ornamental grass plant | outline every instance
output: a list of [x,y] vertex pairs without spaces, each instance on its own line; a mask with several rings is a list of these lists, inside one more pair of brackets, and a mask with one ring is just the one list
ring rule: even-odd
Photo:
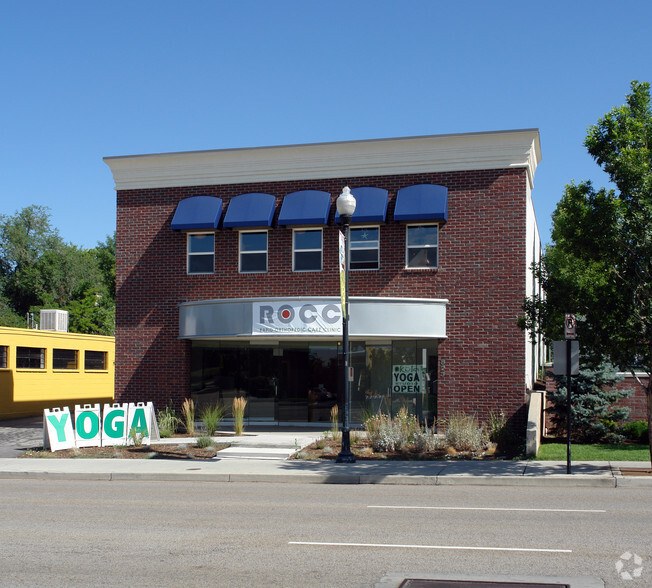
[[462,412],[459,412],[450,414],[446,421],[446,429],[445,436],[447,444],[458,451],[465,452],[476,452],[483,451],[487,447],[489,440],[485,427],[479,424],[475,415],[468,415]]
[[423,429],[414,432],[413,437],[413,444],[415,449],[420,453],[425,453],[445,448],[445,440],[436,434],[434,428],[430,428],[424,425]]
[[198,448],[204,448],[213,447],[215,446],[215,442],[213,440],[210,435],[200,435],[202,436],[198,437],[195,445]]
[[420,429],[416,417],[408,414],[407,409],[402,408],[396,417],[394,418],[380,412],[367,418],[364,424],[368,438],[375,452],[387,452],[403,450],[409,443],[413,442],[414,433]]
[[232,408],[232,412],[234,420],[234,428],[236,436],[242,436],[244,429],[244,414],[247,401],[244,397],[236,397],[233,401]]
[[205,434],[209,436],[213,436],[217,430],[224,416],[225,410],[223,406],[219,404],[210,405],[206,404],[200,410],[200,417],[204,426]]
[[337,439],[339,436],[339,429],[338,431],[339,423],[339,411],[336,403],[331,409],[330,413],[331,429],[331,435],[333,439]]
[[175,411],[172,407],[168,406],[166,408],[158,411],[157,414],[157,420],[159,431],[160,438],[167,438],[171,437],[176,433],[177,429],[181,422]]
[[186,399],[182,405],[182,409],[183,421],[187,434],[194,437],[195,431],[195,427],[194,423],[195,417],[195,410],[194,403],[192,399]]

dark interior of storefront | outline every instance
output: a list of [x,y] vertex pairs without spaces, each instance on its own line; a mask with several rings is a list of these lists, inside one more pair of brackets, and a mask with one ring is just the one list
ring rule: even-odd
[[[192,342],[191,376],[191,395],[198,410],[205,404],[220,404],[224,406],[228,418],[233,397],[247,398],[246,418],[250,422],[308,424],[330,422],[332,408],[337,404],[341,416],[343,398],[341,368],[341,346],[339,342],[316,341],[246,342],[197,340]],[[395,340],[386,342],[364,341],[351,341],[350,362],[354,372],[351,387],[351,423],[360,425],[367,416],[379,412],[394,415],[403,407],[429,425],[437,415],[437,340]]]

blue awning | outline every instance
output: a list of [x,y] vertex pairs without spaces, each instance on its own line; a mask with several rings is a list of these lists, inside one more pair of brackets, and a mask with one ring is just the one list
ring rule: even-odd
[[254,227],[271,226],[275,210],[276,199],[273,195],[262,193],[248,193],[235,196],[230,202],[225,217],[223,225],[225,228],[236,227]]
[[306,225],[325,224],[327,223],[331,202],[329,193],[315,190],[305,190],[288,194],[284,197],[280,212],[278,221],[279,225]]
[[[385,222],[388,203],[388,191],[382,188],[370,187],[353,188],[351,191],[356,200],[356,208],[352,218],[352,223],[373,222]],[[339,223],[340,216],[337,211],[335,217],[335,222]]]
[[406,187],[399,190],[397,196],[394,217],[394,221],[429,220],[440,220],[447,221],[447,194],[448,190],[445,186],[426,184],[419,184]]
[[171,225],[171,230],[213,229],[217,229],[222,213],[222,199],[211,196],[193,196],[180,201],[177,206]]

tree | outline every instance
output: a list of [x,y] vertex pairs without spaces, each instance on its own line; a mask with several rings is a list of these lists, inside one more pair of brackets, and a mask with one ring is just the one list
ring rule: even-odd
[[115,237],[107,236],[105,241],[91,250],[64,243],[57,231],[51,227],[49,211],[44,207],[31,205],[11,216],[0,215],[0,324],[7,326],[24,326],[26,312],[36,313],[43,308],[56,308],[69,311],[69,329],[73,332],[113,335],[115,326]]
[[[632,373],[646,393],[648,424],[652,419],[652,379],[650,373],[652,358],[652,116],[649,84],[633,81],[624,105],[613,109],[588,130],[585,145],[589,153],[608,175],[617,190],[594,189],[590,182],[568,185],[553,215],[552,243],[546,250],[541,262],[536,268],[545,291],[545,297],[535,296],[525,301],[521,326],[543,334],[547,340],[561,339],[564,312],[574,312],[579,316],[577,332],[588,361],[595,366],[605,357],[621,369]],[[649,439],[652,459],[652,428],[649,427]],[[640,372],[646,373],[648,378],[639,378]]]
[[38,304],[39,299],[34,287],[34,282],[37,278],[36,264],[47,251],[57,251],[63,244],[58,232],[50,226],[50,216],[47,207],[32,205],[23,209],[13,216],[0,215],[0,270],[2,277],[2,292],[9,302],[10,310],[17,315],[23,317],[33,305]]
[[[614,366],[606,361],[594,368],[585,368],[580,370],[578,375],[571,380],[571,391],[572,439],[582,443],[596,443],[601,442],[618,443],[624,438],[616,431],[616,424],[625,420],[629,414],[629,408],[617,405],[618,401],[629,394],[619,390],[615,386],[622,378]],[[551,416],[552,423],[557,430],[565,431],[567,424],[567,382],[565,376],[556,376],[557,390],[547,394],[552,406],[546,410]]]
[[102,280],[107,289],[109,295],[115,303],[116,275],[116,249],[115,232],[113,236],[107,235],[104,242],[98,242],[96,248],[91,250],[96,259],[102,276]]

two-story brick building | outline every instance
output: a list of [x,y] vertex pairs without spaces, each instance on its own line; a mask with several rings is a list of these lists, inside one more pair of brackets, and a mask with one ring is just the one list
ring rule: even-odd
[[523,423],[525,402],[543,360],[542,351],[516,326],[522,302],[537,286],[529,266],[542,252],[530,193],[540,153],[538,130],[525,130],[104,158],[113,173],[117,192],[117,275],[116,400],[154,402],[157,407],[192,397],[198,402],[230,402],[234,396],[246,396],[250,420],[272,423],[308,423],[328,421],[331,407],[340,402],[341,322],[339,259],[339,226],[334,203],[344,187],[349,185],[358,203],[351,225],[350,308],[352,422],[361,422],[365,411],[395,412],[404,405],[427,421],[458,410],[476,414],[482,419],[501,409]]

